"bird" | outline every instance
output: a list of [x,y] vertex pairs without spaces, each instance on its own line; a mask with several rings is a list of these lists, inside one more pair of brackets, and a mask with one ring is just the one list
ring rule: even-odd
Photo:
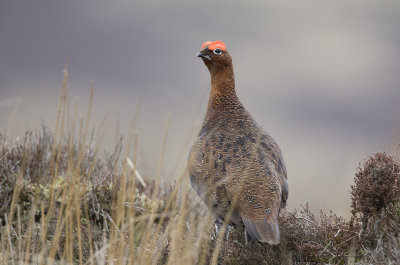
[[[232,61],[231,57],[222,41],[206,41],[196,55],[201,58],[208,69],[211,77],[211,88],[205,117],[196,139],[190,149],[188,159],[188,168],[191,185],[199,197],[204,201],[215,220],[215,224],[217,228],[223,223],[235,227],[244,227],[246,244],[251,246],[256,241],[266,242],[272,245],[280,244],[280,234],[278,218],[280,210],[285,207],[288,197],[288,187],[286,167],[278,144],[254,119],[238,98],[235,88],[235,79]],[[229,216],[229,220],[224,220]]]

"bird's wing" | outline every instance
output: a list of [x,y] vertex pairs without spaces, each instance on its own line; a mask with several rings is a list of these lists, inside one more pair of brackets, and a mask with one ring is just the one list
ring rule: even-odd
[[281,208],[283,208],[286,206],[286,202],[288,198],[289,190],[288,191],[287,174],[286,168],[281,151],[278,145],[274,139],[265,132],[261,138],[262,140],[260,144],[261,148],[267,153],[267,155],[272,162],[275,167],[277,173],[280,178],[281,182],[282,195]]
[[[266,242],[270,244],[278,244],[279,242],[280,234],[278,224],[278,215],[281,205],[281,193],[282,191],[280,178],[272,162],[268,160],[258,160],[264,164],[262,166],[258,164],[248,170],[248,174],[252,176],[251,180],[247,181],[246,186],[241,195],[240,206],[239,210],[244,224],[250,240],[256,240]],[[258,151],[265,153],[262,149]]]

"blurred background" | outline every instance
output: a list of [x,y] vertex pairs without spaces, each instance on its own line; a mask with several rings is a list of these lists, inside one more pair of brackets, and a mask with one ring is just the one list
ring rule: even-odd
[[69,94],[72,106],[78,99],[80,115],[85,116],[88,103],[91,79],[95,79],[95,92],[91,127],[96,129],[106,116],[104,148],[111,150],[119,133],[127,136],[136,105],[141,102],[137,129],[140,152],[139,169],[145,176],[155,176],[167,119],[171,115],[163,174],[165,178],[176,178],[175,165],[184,149],[184,162],[188,149],[184,143],[186,138],[195,136],[193,124],[201,124],[207,102],[210,80],[207,69],[195,54],[206,40],[223,40],[234,60],[238,96],[257,121],[275,138],[281,147],[287,166],[290,189],[289,206],[290,210],[309,200],[313,209],[331,209],[344,216],[349,216],[350,202],[349,193],[355,171],[360,161],[377,151],[397,152],[397,146],[400,136],[400,48],[400,2],[383,0],[335,1],[207,1],[119,1],[5,0],[0,2],[0,130],[11,138],[22,136],[26,130],[39,128],[42,122],[54,129],[65,58],[69,56]]

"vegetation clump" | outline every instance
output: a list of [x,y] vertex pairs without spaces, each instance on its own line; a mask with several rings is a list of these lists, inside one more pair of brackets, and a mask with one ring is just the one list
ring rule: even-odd
[[368,221],[371,217],[375,219],[384,217],[389,217],[398,206],[400,199],[400,163],[392,156],[390,156],[385,153],[378,153],[366,160],[362,167],[360,166],[355,174],[354,183],[351,187],[352,205],[352,215],[362,214],[362,228],[365,229]]
[[358,230],[357,245],[359,246],[357,250],[357,255],[360,259],[369,264],[400,264],[399,246],[400,232],[400,165],[398,159],[383,152],[375,154],[358,167],[354,180],[354,185],[351,186],[352,214],[352,218],[350,224],[355,230],[358,225]]

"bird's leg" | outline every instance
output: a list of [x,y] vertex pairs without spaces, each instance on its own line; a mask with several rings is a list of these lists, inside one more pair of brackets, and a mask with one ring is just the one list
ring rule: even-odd
[[232,226],[228,224],[225,232],[225,237],[224,237],[226,241],[229,239],[229,235],[230,233],[233,229],[233,227]]
[[[223,221],[219,218],[218,218],[216,219],[215,220],[215,237],[217,238],[221,230],[223,225],[224,225]],[[228,240],[229,239],[229,235],[233,228],[232,226],[228,224],[224,234],[224,240]]]
[[245,243],[246,247],[251,248],[252,248],[252,247],[254,240],[251,239],[249,234],[247,232],[245,228]]
[[216,239],[221,229],[223,224],[221,219],[220,218],[216,218],[215,221],[215,233]]

